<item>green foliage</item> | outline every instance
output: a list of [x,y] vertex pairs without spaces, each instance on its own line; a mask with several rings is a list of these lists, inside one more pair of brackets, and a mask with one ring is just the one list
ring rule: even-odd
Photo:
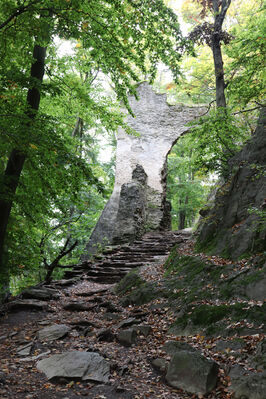
[[[15,148],[27,157],[15,195],[1,189],[1,200],[12,202],[12,214],[9,222],[6,246],[9,257],[6,264],[14,277],[24,275],[25,279],[36,277],[42,279],[44,275],[43,263],[48,264],[62,251],[67,239],[72,243],[78,240],[79,244],[65,262],[78,260],[82,245],[87,239],[105,202],[104,196],[110,193],[114,178],[113,168],[100,165],[97,159],[98,148],[92,136],[96,133],[114,132],[121,125],[129,134],[131,130],[125,123],[117,105],[121,99],[128,108],[127,93],[135,93],[135,84],[144,75],[153,80],[159,59],[169,66],[177,80],[179,72],[179,60],[184,48],[191,46],[182,39],[176,15],[164,5],[162,0],[149,1],[85,0],[41,0],[37,2],[9,0],[0,9],[0,88],[0,149],[1,153],[0,178],[1,184],[10,152]],[[44,81],[30,78],[33,63],[33,48],[37,45],[47,48],[47,52]],[[30,89],[38,90],[41,100],[38,112],[29,109],[27,98]],[[71,55],[60,56],[55,44],[58,39],[72,42]],[[102,84],[103,75],[105,87],[108,78],[114,91],[108,94]]]
[[207,104],[213,101],[215,96],[215,88],[213,76],[214,76],[214,69],[211,50],[209,47],[200,46],[196,48],[197,57],[188,56],[184,58],[180,66],[182,74],[179,80],[178,84],[170,83],[166,82],[164,86],[164,92],[166,89],[169,103],[174,104],[182,103],[188,105],[203,104]]
[[246,140],[250,137],[250,133],[248,129],[244,127],[243,120],[232,115],[229,110],[219,109],[216,111],[210,111],[209,114],[201,118],[194,123],[195,127],[189,133],[194,144],[195,151],[197,155],[195,162],[195,165],[210,172],[215,172],[225,177],[227,176],[228,170],[228,161],[241,147]]
[[168,172],[167,189],[168,187],[167,198],[171,201],[172,209],[172,227],[174,230],[180,228],[190,227],[196,219],[199,210],[203,205],[206,199],[207,192],[210,185],[206,176],[205,170],[201,168],[197,165],[198,157],[197,149],[190,134],[186,134],[180,138],[172,150],[168,157]]
[[265,60],[266,56],[265,41],[266,30],[265,19],[265,2],[259,2],[253,5],[252,9],[244,10],[244,14],[238,23],[232,29],[231,33],[234,39],[231,41],[230,46],[227,46],[225,50],[230,59],[226,67],[227,75],[232,77],[229,81],[229,85],[230,101],[237,106],[245,106],[252,102],[264,103],[265,99],[266,76],[265,69]]

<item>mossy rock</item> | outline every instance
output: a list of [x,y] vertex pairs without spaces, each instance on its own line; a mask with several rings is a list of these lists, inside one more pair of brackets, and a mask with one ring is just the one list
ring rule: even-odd
[[[246,329],[245,324],[240,323],[244,320],[259,325],[266,322],[266,304],[259,306],[248,307],[247,304],[239,303],[232,305],[222,305],[218,306],[208,305],[201,305],[194,307],[188,307],[187,312],[177,319],[170,329],[171,332],[180,335],[195,334],[200,333],[204,335],[211,336],[223,335],[228,336]],[[235,324],[239,322],[239,325]]]
[[206,267],[206,263],[202,262],[198,257],[190,256],[181,256],[177,253],[176,249],[173,249],[170,254],[170,255],[165,264],[166,272],[165,274],[166,276],[172,273],[183,275],[188,279],[193,278],[202,272]]
[[139,272],[138,269],[134,269],[127,274],[115,287],[115,292],[119,295],[124,295],[129,292],[145,284],[145,281],[139,276]]
[[161,298],[164,295],[161,289],[158,289],[155,285],[150,283],[146,283],[146,284],[141,286],[138,288],[134,290],[128,295],[124,297],[121,301],[122,306],[134,305],[139,306],[149,302],[155,299]]
[[211,280],[214,281],[218,281],[221,274],[227,266],[222,267],[215,265],[210,262],[206,262],[199,258],[199,256],[181,256],[175,251],[177,250],[172,250],[170,255],[165,264],[166,271],[165,276],[174,275],[183,276],[185,282],[191,283],[194,279],[198,285],[199,280],[199,276],[207,281]]

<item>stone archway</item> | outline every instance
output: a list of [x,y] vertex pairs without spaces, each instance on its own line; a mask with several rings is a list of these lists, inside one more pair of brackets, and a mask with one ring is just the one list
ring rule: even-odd
[[136,238],[142,236],[146,231],[155,230],[165,230],[170,229],[170,207],[166,200],[166,158],[172,147],[183,133],[188,130],[187,123],[201,114],[205,108],[201,107],[171,106],[167,103],[165,94],[156,94],[148,83],[144,82],[139,85],[138,89],[139,101],[132,96],[128,100],[135,116],[127,115],[127,122],[138,134],[138,136],[128,135],[121,129],[117,134],[116,167],[115,186],[112,194],[102,213],[86,248],[83,260],[88,258],[97,248],[97,244],[106,245],[132,241]]

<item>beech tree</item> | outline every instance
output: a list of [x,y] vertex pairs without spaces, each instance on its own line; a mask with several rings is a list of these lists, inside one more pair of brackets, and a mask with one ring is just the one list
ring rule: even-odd
[[200,43],[206,43],[212,50],[215,71],[216,91],[216,106],[225,108],[226,106],[224,68],[221,46],[221,42],[228,43],[230,40],[230,35],[222,30],[223,23],[228,9],[231,3],[231,0],[194,0],[202,5],[201,18],[205,17],[210,9],[213,15],[213,23],[205,22],[196,26],[190,34],[189,36],[191,39]]

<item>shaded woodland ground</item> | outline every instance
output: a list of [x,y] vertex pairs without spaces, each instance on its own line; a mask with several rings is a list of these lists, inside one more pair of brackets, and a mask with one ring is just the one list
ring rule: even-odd
[[[175,351],[191,351],[195,350],[219,365],[217,385],[205,398],[265,398],[265,380],[263,372],[265,365],[265,305],[253,283],[255,274],[260,274],[260,282],[265,276],[265,267],[256,258],[235,262],[194,252],[194,240],[186,235],[178,234],[174,237],[179,244],[174,247],[168,260],[166,255],[156,256],[153,262],[132,271],[116,287],[88,281],[84,270],[82,275],[51,283],[50,288],[54,298],[47,301],[14,298],[1,312],[1,359],[0,398],[64,398],[75,399],[82,397],[102,399],[187,398],[202,398],[202,394],[196,395],[171,386],[166,382],[166,367]],[[83,381],[79,378],[56,378],[50,381],[36,367],[39,360],[66,351],[86,351],[99,353],[110,364],[110,376],[107,384]],[[54,339],[41,337],[37,331],[54,324],[67,326],[61,337]],[[24,298],[35,296],[25,291]],[[254,384],[254,376],[259,376],[259,382]],[[235,396],[230,392],[232,388],[238,392]],[[252,375],[253,382],[245,385]],[[156,249],[156,241],[151,244]],[[244,388],[239,388],[240,380]]]

